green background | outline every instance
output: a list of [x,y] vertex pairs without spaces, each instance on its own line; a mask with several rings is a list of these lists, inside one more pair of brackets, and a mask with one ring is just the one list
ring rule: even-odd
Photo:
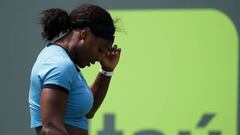
[[[183,9],[179,10],[111,10],[113,18],[121,18],[117,25],[120,29],[116,36],[116,44],[123,49],[120,62],[113,76],[107,97],[99,110],[90,122],[90,134],[97,135],[97,131],[102,131],[104,114],[115,114],[116,130],[123,131],[123,135],[132,135],[139,130],[150,129],[160,131],[166,135],[177,135],[180,130],[184,130],[191,131],[193,135],[207,135],[208,131],[221,131],[223,135],[236,135],[237,127],[237,102],[238,42],[237,31],[229,18],[220,11],[211,9],[198,9],[186,10]],[[82,71],[90,85],[99,70],[99,65],[95,65]],[[203,114],[214,113],[215,117],[204,129],[196,127]]]

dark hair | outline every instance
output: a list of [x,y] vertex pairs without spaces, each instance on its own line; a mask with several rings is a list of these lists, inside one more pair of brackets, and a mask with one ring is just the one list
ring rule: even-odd
[[69,30],[77,28],[83,28],[87,26],[89,26],[94,34],[100,37],[102,33],[98,31],[99,27],[101,29],[102,26],[107,26],[103,28],[105,29],[103,30],[109,30],[112,35],[114,34],[115,30],[115,28],[113,20],[110,14],[104,9],[96,5],[88,4],[83,4],[85,5],[81,5],[75,9],[68,15],[68,13],[62,9],[58,8],[53,8],[46,10],[44,10],[41,14],[40,22],[43,28],[42,37],[46,40],[51,41],[61,33],[65,33]]

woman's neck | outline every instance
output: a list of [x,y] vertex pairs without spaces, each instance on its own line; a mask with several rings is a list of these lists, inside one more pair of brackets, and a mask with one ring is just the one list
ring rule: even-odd
[[55,43],[63,47],[67,52],[71,60],[75,63],[76,63],[76,57],[74,49],[74,45],[72,44],[71,43],[72,32],[70,32],[68,33],[61,38],[55,41]]

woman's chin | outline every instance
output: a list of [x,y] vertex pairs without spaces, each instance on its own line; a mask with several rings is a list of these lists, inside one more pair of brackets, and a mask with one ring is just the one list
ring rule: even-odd
[[83,68],[87,66],[88,65],[77,65],[81,68]]

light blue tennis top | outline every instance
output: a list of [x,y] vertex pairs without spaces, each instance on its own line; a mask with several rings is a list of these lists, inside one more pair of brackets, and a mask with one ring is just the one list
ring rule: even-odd
[[56,88],[68,94],[67,105],[64,119],[64,123],[70,125],[80,128],[88,130],[88,122],[85,116],[90,110],[93,104],[93,97],[92,93],[80,71],[77,67],[71,60],[65,49],[58,45],[53,44],[44,48],[40,53],[36,61],[33,66],[31,74],[30,82],[29,99],[29,103],[31,119],[31,129],[42,125],[42,121],[40,111],[40,94],[43,88],[47,87],[52,88]]

